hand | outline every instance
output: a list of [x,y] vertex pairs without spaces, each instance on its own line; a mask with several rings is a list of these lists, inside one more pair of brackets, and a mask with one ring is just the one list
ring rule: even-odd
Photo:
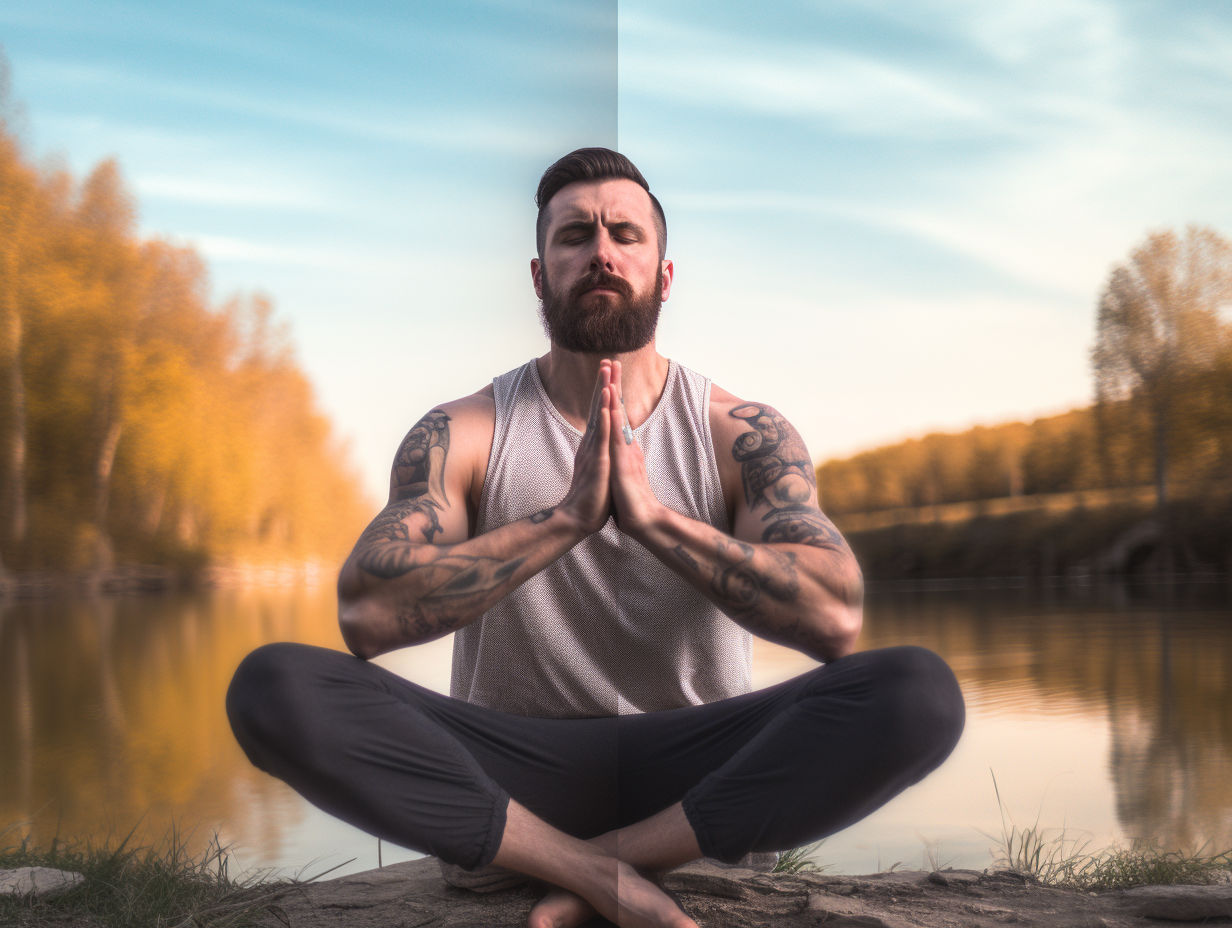
[[611,485],[612,501],[619,528],[636,539],[652,525],[661,506],[649,485],[643,451],[635,440],[624,411],[620,361],[613,361],[609,394],[607,398],[609,418],[609,451],[611,462]]
[[606,523],[611,511],[610,478],[611,470],[609,450],[611,427],[609,396],[615,392],[611,387],[612,363],[605,360],[600,365],[588,418],[587,428],[575,457],[573,476],[570,489],[558,507],[573,516],[587,535],[597,531]]

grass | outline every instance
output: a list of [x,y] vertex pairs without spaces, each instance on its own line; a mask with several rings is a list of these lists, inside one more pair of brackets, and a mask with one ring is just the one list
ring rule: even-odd
[[770,872],[775,873],[796,873],[804,871],[813,872],[824,870],[824,866],[819,866],[812,858],[815,853],[824,843],[824,839],[808,845],[794,848],[780,853],[777,862]]
[[1137,842],[1128,848],[1114,847],[1088,852],[1089,842],[1070,836],[1065,829],[1044,829],[1039,826],[1039,813],[1031,827],[1017,827],[1001,798],[994,774],[993,783],[1001,816],[1002,832],[1000,836],[986,835],[998,843],[993,852],[996,864],[1031,877],[1046,885],[1064,886],[1091,891],[1105,891],[1148,885],[1205,884],[1219,881],[1222,871],[1232,870],[1232,850],[1210,854],[1205,846],[1195,851],[1167,851],[1155,845]]
[[230,874],[228,849],[214,836],[198,856],[188,852],[188,838],[173,828],[159,843],[144,846],[133,841],[136,829],[120,841],[66,845],[54,838],[47,850],[30,846],[28,839],[6,847],[2,846],[4,832],[0,834],[0,869],[40,866],[77,872],[85,877],[83,882],[65,892],[40,898],[0,896],[0,924],[7,926],[94,928],[244,928],[255,923],[256,916],[265,911],[286,922],[286,915],[275,902],[295,889],[296,882],[270,882],[265,871],[236,877]]

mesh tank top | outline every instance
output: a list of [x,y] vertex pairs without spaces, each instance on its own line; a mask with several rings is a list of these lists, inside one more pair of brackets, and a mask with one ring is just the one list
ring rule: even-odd
[[[600,531],[586,538],[455,635],[450,695],[475,704],[527,716],[565,718],[615,716],[705,703],[750,691],[750,636],[702,595],[609,520]],[[497,422],[475,530],[480,534],[558,503],[568,491],[581,434],[551,404],[533,361],[493,380]],[[709,426],[710,380],[671,361],[661,401],[634,434],[644,453],[650,484],[658,500],[675,511],[724,531],[729,530]]]

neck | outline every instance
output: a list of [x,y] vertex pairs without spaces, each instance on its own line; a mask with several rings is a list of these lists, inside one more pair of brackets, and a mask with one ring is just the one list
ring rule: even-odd
[[585,429],[600,363],[604,358],[621,362],[625,408],[631,428],[637,428],[647,419],[657,404],[665,388],[669,365],[668,359],[658,354],[653,340],[639,351],[620,354],[592,354],[572,352],[553,344],[548,353],[537,360],[538,372],[549,398],[558,411],[579,430]]

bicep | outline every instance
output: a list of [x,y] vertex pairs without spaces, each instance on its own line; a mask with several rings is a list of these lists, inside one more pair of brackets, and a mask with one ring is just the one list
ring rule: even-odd
[[412,543],[448,544],[466,540],[468,533],[466,477],[470,470],[455,452],[451,458],[450,414],[439,407],[430,411],[413,426],[401,443],[392,466],[389,502],[382,514],[392,529],[397,522],[405,529],[405,541]]
[[832,550],[849,550],[840,533],[819,508],[815,473],[805,444],[792,424],[773,408],[760,403],[741,403],[728,410],[728,431],[733,437],[728,465],[739,470],[734,510],[733,535],[741,541],[756,543],[791,543]]

